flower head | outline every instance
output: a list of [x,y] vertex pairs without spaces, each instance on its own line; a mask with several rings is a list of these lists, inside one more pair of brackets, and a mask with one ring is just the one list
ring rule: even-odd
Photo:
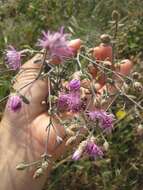
[[100,147],[91,140],[90,139],[87,143],[86,149],[86,153],[90,155],[88,156],[91,156],[95,158],[98,157],[102,157],[103,156],[103,152]]
[[87,141],[82,141],[79,145],[77,149],[75,151],[72,157],[72,159],[76,161],[77,160],[79,160],[85,151],[87,145]]
[[71,93],[67,94],[61,94],[58,99],[58,109],[64,111],[68,111],[77,112],[81,109],[82,103],[80,98],[80,94],[78,93]]
[[72,157],[72,159],[76,161],[79,160],[82,155],[83,152],[81,151],[83,150],[77,149],[74,153]]
[[6,54],[4,55],[6,55],[6,59],[7,63],[11,69],[16,70],[20,68],[21,64],[21,60],[22,52],[16,50],[13,46],[8,46],[10,47],[6,50]]
[[48,31],[49,32],[43,32],[42,35],[43,33],[43,38],[38,40],[38,46],[42,47],[43,48],[48,50],[49,56],[52,60],[52,58],[57,58],[62,61],[73,56],[73,49],[68,46],[69,41],[68,38],[68,34],[65,34],[64,31],[63,27],[61,27],[60,31],[56,32],[52,32]]
[[61,94],[58,99],[58,104],[57,105],[59,110],[63,111],[68,110],[68,103],[70,98],[69,94]]
[[111,131],[113,127],[114,115],[112,114],[107,113],[106,111],[101,110],[99,111],[93,111],[88,113],[89,118],[94,121],[98,120],[99,122],[99,127],[101,128],[106,132],[111,132]]
[[15,112],[20,110],[22,106],[22,99],[17,95],[11,95],[8,101],[8,106],[11,110]]
[[80,88],[80,84],[81,86],[80,81],[81,80],[75,79],[74,79],[70,81],[69,84],[69,90],[72,91],[78,91]]

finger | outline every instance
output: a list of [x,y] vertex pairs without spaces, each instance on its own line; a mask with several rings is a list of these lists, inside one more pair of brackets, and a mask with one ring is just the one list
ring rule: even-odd
[[119,66],[119,67],[116,68],[116,71],[123,75],[123,76],[128,75],[131,71],[133,67],[133,62],[132,64],[131,60],[127,59],[123,60],[122,60]]
[[[104,108],[105,109],[107,108],[114,99],[116,95],[116,91],[117,93],[119,88],[120,90],[122,86],[124,81],[124,76],[125,76],[129,75],[133,67],[133,63],[129,60],[124,60],[120,63],[122,64],[117,68],[116,69],[117,75],[114,75],[114,77],[115,85],[107,84],[102,87],[99,91],[100,95],[98,96],[101,97],[105,91],[108,91],[109,95],[109,98],[107,102],[105,103]],[[118,89],[116,88],[117,86],[118,88]],[[112,95],[115,94],[114,96]],[[113,96],[110,96],[111,95]]]
[[35,119],[32,123],[31,128],[32,134],[38,141],[41,146],[45,147],[46,143],[47,145],[47,149],[49,154],[52,154],[55,149],[56,148],[58,144],[57,140],[57,136],[61,137],[63,140],[65,137],[65,131],[64,127],[60,124],[59,119],[58,121],[55,117],[51,117],[51,125],[50,122],[50,117],[47,113],[43,113]]

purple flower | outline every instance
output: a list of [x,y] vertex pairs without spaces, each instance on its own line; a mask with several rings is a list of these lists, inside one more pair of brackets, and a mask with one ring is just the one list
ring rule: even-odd
[[83,150],[77,149],[74,153],[72,157],[72,159],[76,161],[79,160],[82,155],[83,152],[81,151]]
[[95,158],[98,157],[102,157],[103,155],[103,153],[100,147],[97,145],[91,140],[90,142],[90,139],[87,143],[86,150],[85,150],[88,155],[89,153],[89,156],[91,156]]
[[42,32],[43,36],[43,38],[38,40],[38,46],[43,47],[41,48],[48,49],[49,51],[49,56],[52,60],[52,58],[57,58],[62,61],[73,56],[73,49],[68,46],[69,42],[68,37],[69,35],[64,33],[63,27],[61,27],[60,31],[56,32],[49,32],[51,31],[46,32]]
[[70,111],[75,112],[76,112],[80,111],[82,103],[80,97],[80,93],[76,92],[78,93],[70,93],[70,98],[68,102],[68,106]]
[[68,103],[70,98],[69,94],[61,94],[58,99],[58,105],[57,103],[58,108],[60,111],[64,111],[68,109]]
[[15,112],[20,110],[22,106],[22,102],[21,98],[17,95],[11,95],[8,101],[8,106],[11,110]]
[[10,47],[6,50],[6,54],[4,55],[6,55],[6,59],[7,63],[11,69],[16,70],[20,68],[21,64],[21,60],[22,52],[16,50],[13,46],[8,46]]
[[69,111],[76,112],[80,111],[82,103],[80,98],[80,94],[78,93],[70,93],[68,94],[63,94],[59,96],[58,101],[58,109],[62,111]]
[[70,81],[69,84],[69,90],[72,91],[78,91],[80,88],[80,84],[81,86],[80,81],[81,80],[74,79]]
[[75,152],[74,153],[72,157],[72,159],[76,161],[77,160],[79,160],[81,156],[82,156],[85,151],[87,145],[87,141],[82,141],[79,145]]
[[107,113],[106,111],[101,110],[99,111],[93,111],[88,113],[89,118],[94,121],[98,120],[99,122],[99,127],[101,128],[106,132],[110,133],[113,127],[114,115],[112,114]]

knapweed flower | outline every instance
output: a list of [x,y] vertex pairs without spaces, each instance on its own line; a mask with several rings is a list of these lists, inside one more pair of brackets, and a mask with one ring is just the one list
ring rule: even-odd
[[71,93],[67,94],[61,94],[58,99],[58,109],[62,111],[69,111],[76,112],[80,111],[82,104],[80,97],[80,94],[78,93]]
[[10,68],[14,70],[16,70],[20,68],[21,64],[21,60],[22,52],[16,50],[13,46],[9,46],[8,49],[7,49],[5,54],[7,63]]
[[62,111],[67,111],[68,109],[68,101],[69,103],[70,95],[68,94],[61,94],[58,99],[58,101],[57,105],[59,110]]
[[83,151],[79,149],[77,149],[72,156],[72,159],[75,161],[79,160],[81,158]]
[[114,115],[112,114],[107,113],[106,111],[100,110],[98,111],[93,111],[88,113],[89,118],[93,121],[96,121],[96,119],[99,123],[99,127],[105,131],[106,132],[111,132],[113,127]]
[[78,91],[79,90],[81,85],[80,80],[74,79],[70,81],[69,84],[69,90],[72,91]]
[[82,103],[80,97],[80,93],[71,93],[70,95],[70,99],[68,103],[69,110],[73,112],[77,112],[81,110],[81,107]]
[[82,141],[79,145],[77,149],[75,151],[72,157],[72,159],[76,161],[79,160],[85,151],[87,145],[87,141]]
[[91,140],[90,142],[90,139],[87,143],[85,152],[90,156],[95,158],[98,157],[102,157],[103,156],[103,152],[100,147]]
[[50,59],[55,58],[56,58],[62,61],[73,56],[73,49],[68,46],[69,42],[68,37],[69,35],[65,33],[63,27],[61,27],[60,31],[56,32],[49,32],[51,31],[46,32],[42,32],[43,36],[43,38],[38,40],[38,44],[37,45],[43,48],[48,50],[49,55]]
[[22,100],[18,95],[14,94],[15,95],[11,95],[8,100],[8,109],[9,107],[12,111],[16,112],[20,110],[22,106]]

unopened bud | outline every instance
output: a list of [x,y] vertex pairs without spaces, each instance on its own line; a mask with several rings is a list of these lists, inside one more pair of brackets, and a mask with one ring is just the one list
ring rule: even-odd
[[108,151],[109,147],[109,144],[106,140],[103,145],[103,147],[105,151]]
[[129,85],[124,82],[122,88],[123,91],[126,92],[129,90]]
[[135,71],[132,75],[133,78],[136,79],[140,79],[141,77],[140,73],[136,72]]
[[112,65],[113,64],[109,61],[104,61],[103,64],[106,68],[110,68]]
[[42,176],[44,171],[42,170],[44,169],[40,168],[36,170],[33,176],[34,179],[36,179]]
[[136,130],[138,135],[143,135],[143,124],[142,126],[141,124],[137,126]]
[[105,44],[108,43],[106,44],[110,43],[111,39],[111,36],[107,34],[102,34],[100,37],[100,38],[103,44],[104,42]]
[[23,170],[27,168],[29,166],[27,164],[21,163],[15,167],[17,168],[15,169],[19,170]]
[[134,82],[133,85],[134,89],[140,92],[143,90],[143,87],[141,83],[139,82]]
[[120,15],[118,11],[117,10],[113,10],[112,15],[112,20],[118,21],[120,19]]
[[43,163],[42,161],[42,166],[40,167],[44,170],[46,170],[47,169],[49,165],[48,161],[44,161]]
[[87,141],[82,141],[79,145],[79,149],[83,151],[85,148],[87,144]]

